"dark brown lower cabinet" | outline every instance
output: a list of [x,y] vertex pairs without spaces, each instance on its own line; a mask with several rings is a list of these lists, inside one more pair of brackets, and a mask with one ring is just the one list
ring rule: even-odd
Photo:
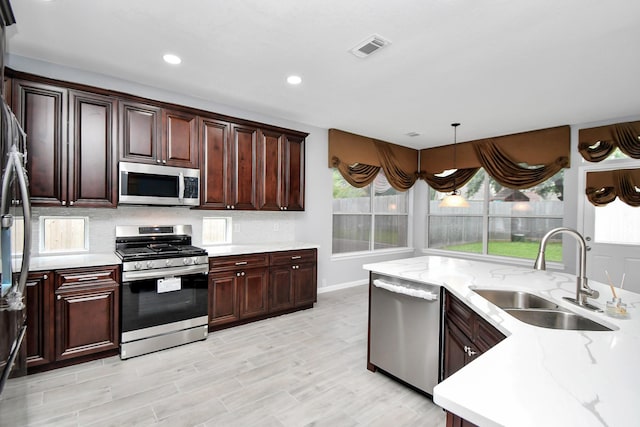
[[300,309],[312,307],[317,298],[317,278],[316,249],[215,257],[210,258],[209,289],[209,330],[224,328]]
[[119,301],[118,266],[98,268],[78,269],[55,271],[55,313],[56,323],[55,339],[56,360],[59,361],[102,352],[108,350],[117,350],[119,346]]
[[27,367],[29,373],[46,370],[93,359],[117,354],[119,347],[119,265],[106,266],[39,272],[30,272],[27,282]]
[[49,364],[55,360],[54,343],[53,345],[55,319],[53,307],[54,303],[53,286],[53,272],[31,272],[28,276],[26,285],[27,311],[27,330],[26,337],[27,359],[27,369],[32,368],[37,366]]
[[[445,379],[466,365],[498,343],[506,337],[500,332],[466,305],[447,291],[445,295],[444,360],[444,370],[443,379]],[[446,426],[451,427],[469,427],[475,425],[448,411]]]

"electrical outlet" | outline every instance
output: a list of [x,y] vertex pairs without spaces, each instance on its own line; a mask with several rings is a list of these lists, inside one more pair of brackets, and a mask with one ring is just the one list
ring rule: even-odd
[[279,223],[277,222],[276,221],[273,225],[273,230],[274,232],[278,232],[280,227],[279,228]]

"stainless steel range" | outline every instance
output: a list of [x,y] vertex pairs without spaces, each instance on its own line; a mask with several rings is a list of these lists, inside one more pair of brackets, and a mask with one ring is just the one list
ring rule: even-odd
[[192,228],[189,224],[169,226],[116,226],[116,253],[122,260],[121,324],[122,328],[120,356],[124,359],[187,343],[205,339],[208,333],[208,257],[205,250],[191,245]]

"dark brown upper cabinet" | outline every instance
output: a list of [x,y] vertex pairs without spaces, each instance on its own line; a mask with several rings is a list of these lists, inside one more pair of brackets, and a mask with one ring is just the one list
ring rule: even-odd
[[258,128],[243,125],[231,124],[231,144],[229,169],[231,173],[231,209],[252,210],[257,209],[257,182],[258,178],[257,167],[257,140]]
[[282,132],[274,130],[261,129],[259,144],[259,175],[258,210],[304,210],[304,138],[288,135]]
[[162,123],[163,129],[161,150],[162,164],[173,166],[192,168],[198,168],[198,154],[196,121],[196,117],[194,114],[164,109],[162,111]]
[[30,192],[32,204],[38,206],[116,207],[117,160],[115,139],[115,112],[117,102],[115,98],[63,88],[47,84],[14,79],[13,96],[13,108],[27,136],[28,163],[27,168],[30,179]]
[[196,115],[162,108],[131,101],[122,101],[120,108],[120,118],[121,160],[144,163],[193,168],[198,168],[198,155],[196,125]]
[[201,206],[210,209],[228,209],[231,205],[231,191],[229,166],[231,159],[231,144],[229,139],[230,123],[213,119],[200,117],[198,121],[201,155]]

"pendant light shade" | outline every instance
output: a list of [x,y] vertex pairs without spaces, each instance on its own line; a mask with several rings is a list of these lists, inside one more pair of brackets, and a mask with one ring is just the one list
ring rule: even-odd
[[[438,207],[457,207],[464,208],[469,207],[468,201],[462,196],[460,194],[456,187],[455,178],[454,179],[454,188],[451,194],[448,195],[443,198]],[[457,171],[456,166],[456,156],[457,128],[461,123],[452,123],[451,125],[454,129],[454,135],[453,158],[453,169]]]

